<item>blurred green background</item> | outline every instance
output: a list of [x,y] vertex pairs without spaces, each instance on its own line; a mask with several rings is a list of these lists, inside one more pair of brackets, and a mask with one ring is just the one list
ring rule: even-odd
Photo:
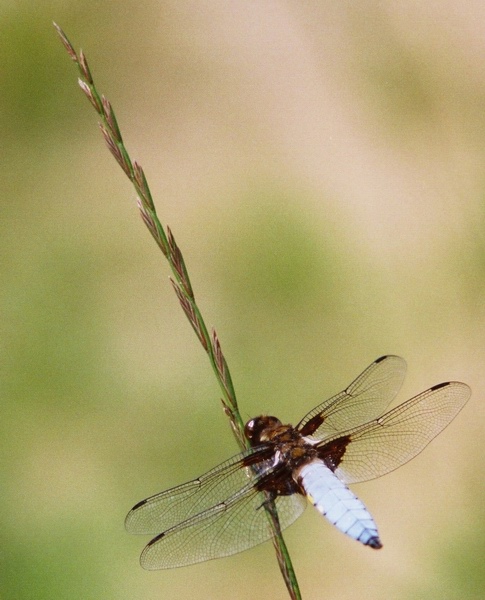
[[231,558],[172,571],[147,573],[137,563],[145,538],[128,536],[122,525],[127,510],[140,499],[196,476],[237,452],[219,403],[219,392],[209,365],[168,284],[168,268],[138,216],[132,187],[105,148],[96,126],[96,115],[76,85],[77,73],[50,25],[56,19],[76,46],[85,49],[99,88],[111,99],[130,152],[145,168],[162,220],[170,224],[183,251],[206,322],[216,325],[232,373],[244,419],[266,412],[293,423],[324,398],[342,389],[377,356],[392,352],[407,358],[410,372],[399,400],[444,380],[457,379],[470,383],[474,396],[462,414],[418,459],[389,476],[354,488],[377,520],[384,546],[378,554],[353,543],[310,509],[286,534],[304,599],[480,599],[485,596],[484,485],[481,474],[484,450],[485,270],[485,4],[478,2],[381,3],[377,1],[316,3],[219,1],[95,2],[21,0],[0,5],[1,267],[1,330],[0,599],[48,599],[285,598],[286,594],[270,543]]

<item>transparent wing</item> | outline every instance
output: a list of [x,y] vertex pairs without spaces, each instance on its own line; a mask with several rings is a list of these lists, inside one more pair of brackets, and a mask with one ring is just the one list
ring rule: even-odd
[[[143,567],[150,570],[178,567],[235,554],[269,540],[272,536],[266,512],[262,504],[264,496],[261,492],[257,492],[252,484],[247,484],[244,488],[224,502],[221,502],[210,508],[169,529],[152,540],[143,550],[140,562]],[[297,494],[276,497],[275,503],[278,513],[281,529],[286,528],[302,514],[307,503],[306,498]]]
[[125,526],[128,532],[136,534],[158,534],[210,508],[224,500],[233,497],[240,489],[247,489],[248,483],[255,481],[254,468],[262,472],[272,464],[270,459],[274,453],[269,446],[258,446],[258,448],[248,450],[235,456],[198,478],[145,499],[134,506],[125,519]]
[[471,391],[467,384],[456,382],[448,382],[437,385],[409,400],[376,419],[346,432],[320,445],[318,452],[323,461],[335,467],[335,474],[346,483],[360,482],[379,477],[399,467],[421,452],[453,419],[463,407],[470,397]]
[[311,435],[314,439],[323,440],[341,431],[349,429],[380,415],[383,411],[395,397],[402,385],[406,370],[406,362],[398,356],[389,355],[381,357],[375,361],[344,390],[321,404],[308,413],[302,420],[297,427],[302,435]]

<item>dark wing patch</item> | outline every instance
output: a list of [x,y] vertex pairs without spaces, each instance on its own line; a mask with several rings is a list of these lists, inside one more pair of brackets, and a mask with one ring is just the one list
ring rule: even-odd
[[346,435],[337,438],[317,448],[317,452],[318,456],[330,470],[335,471],[342,461],[345,454],[346,450],[352,439],[350,435]]

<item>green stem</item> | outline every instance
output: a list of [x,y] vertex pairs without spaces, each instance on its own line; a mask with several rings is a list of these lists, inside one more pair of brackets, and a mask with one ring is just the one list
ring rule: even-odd
[[[143,169],[136,161],[132,161],[126,148],[112,107],[109,101],[97,91],[87,60],[83,52],[77,53],[60,27],[54,23],[57,32],[70,57],[77,64],[80,74],[79,85],[101,119],[100,128],[109,150],[134,186],[138,197],[138,205],[143,220],[168,262],[174,277],[172,283],[180,303],[200,342],[207,353],[223,395],[222,402],[225,411],[230,420],[234,435],[241,449],[247,449],[249,444],[244,434],[244,423],[239,412],[232,379],[215,330],[210,335],[196,301],[183,256],[169,228],[165,231],[158,217]],[[286,545],[282,536],[276,507],[272,501],[268,501],[264,504],[273,535],[273,541],[282,575],[292,600],[302,600],[296,577]]]

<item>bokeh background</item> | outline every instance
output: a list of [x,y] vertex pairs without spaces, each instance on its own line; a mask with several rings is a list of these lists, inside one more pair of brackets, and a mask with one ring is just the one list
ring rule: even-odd
[[17,0],[0,4],[0,155],[2,159],[0,212],[1,316],[0,599],[5,600],[285,598],[271,543],[226,559],[168,572],[143,572],[137,560],[146,538],[128,536],[122,525],[126,513],[138,500],[202,473],[237,451],[219,403],[219,391],[207,360],[178,305],[168,280],[168,268],[138,215],[132,187],[105,148],[96,126],[96,115],[76,85],[77,73],[50,25],[56,19],[77,47],[85,50],[99,87],[111,99],[130,152],[145,168],[162,220],[170,224],[184,253],[206,322],[217,326],[245,419],[266,412],[293,423],[320,401],[343,388],[378,355],[395,352],[408,360],[409,372],[400,401],[440,381],[459,379],[472,385],[473,398],[456,420],[419,458],[389,476],[353,488],[375,516],[385,546],[374,553],[346,538],[310,509],[286,534],[304,599],[482,599],[485,595],[484,444],[485,348],[485,4],[481,2],[264,2],[183,0],[103,2]]

